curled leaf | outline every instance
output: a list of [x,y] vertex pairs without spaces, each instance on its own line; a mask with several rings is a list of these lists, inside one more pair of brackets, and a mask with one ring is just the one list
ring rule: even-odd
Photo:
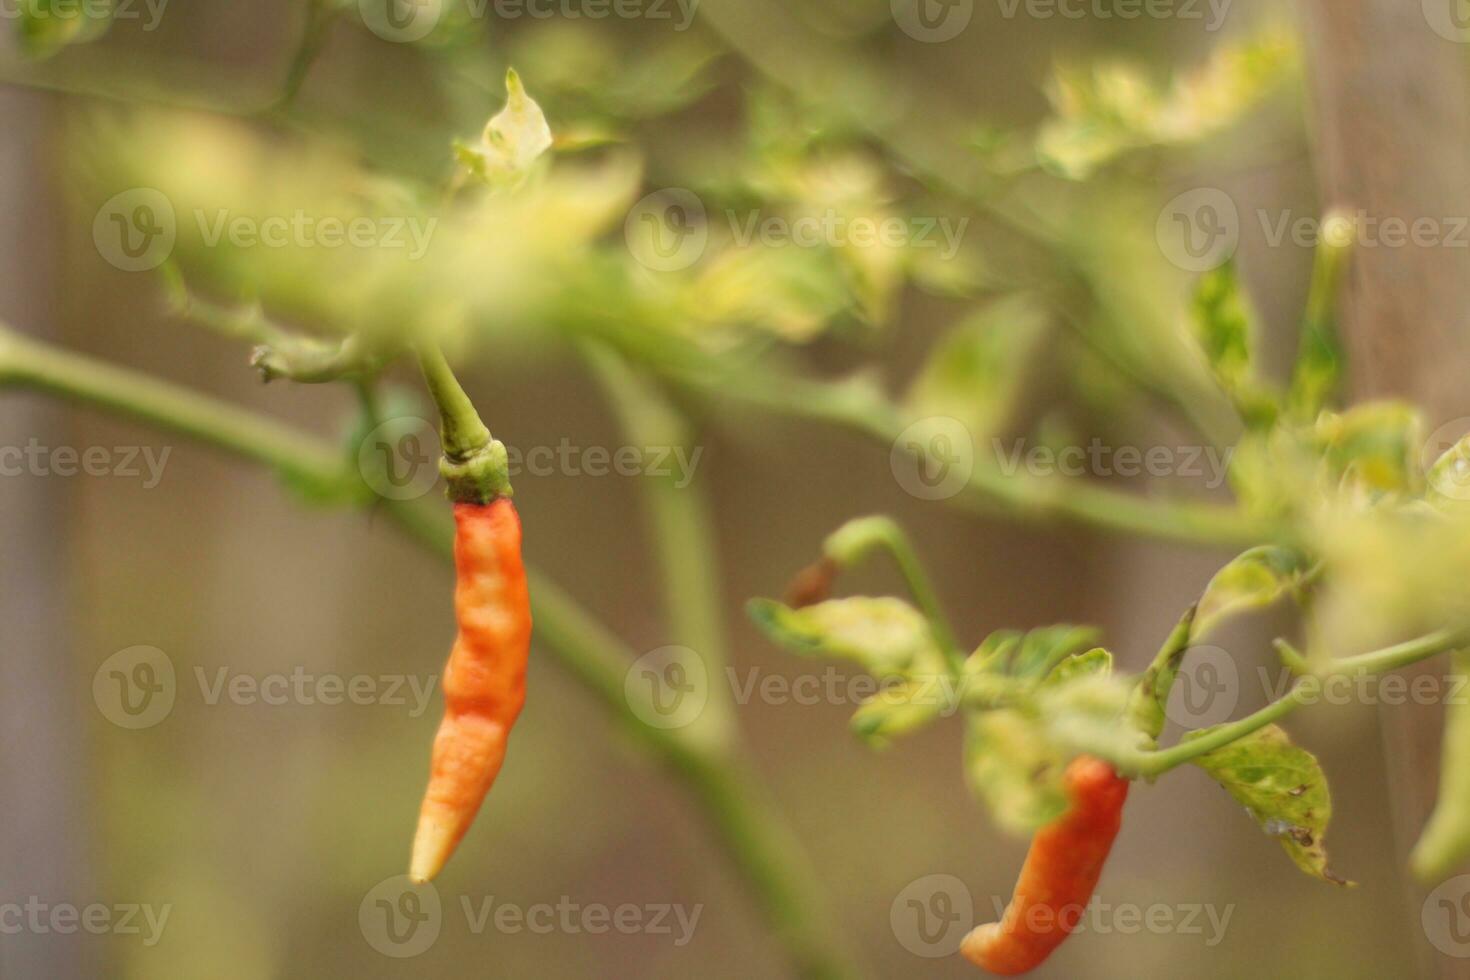
[[1009,832],[1023,837],[1065,812],[1066,799],[1060,782],[1065,760],[1050,744],[1040,723],[1018,710],[1005,709],[974,714],[969,717],[965,745],[965,764],[967,780],[972,790],[987,806],[999,826]]
[[1216,378],[1235,403],[1243,419],[1251,428],[1265,428],[1274,423],[1279,410],[1276,398],[1262,384],[1256,375],[1254,360],[1258,327],[1256,315],[1244,295],[1234,263],[1228,262],[1217,269],[1206,273],[1199,281],[1191,308],[1190,322],[1194,333]]
[[958,707],[960,695],[958,682],[946,672],[938,672],[922,678],[916,678],[888,688],[864,701],[851,720],[851,727],[856,734],[876,747],[887,746],[895,737],[909,733],[935,720],[953,713]]
[[1152,740],[1157,740],[1163,730],[1166,720],[1166,706],[1181,664],[1193,634],[1198,608],[1194,605],[1184,615],[1168,637],[1135,689],[1129,711],[1131,724]]
[[993,634],[971,655],[967,669],[971,673],[982,671],[1004,674],[1018,679],[1038,681],[1044,678],[1061,662],[1094,646],[1099,634],[1095,628],[1063,624],[1034,630],[1023,634],[1013,631],[999,631]]
[[896,676],[911,668],[928,668],[942,661],[925,616],[904,600],[888,597],[853,597],[829,600],[796,610],[769,599],[756,599],[747,604],[748,613],[772,640],[799,653],[810,655],[824,654],[857,661],[876,676]]
[[1068,656],[1055,666],[1042,682],[1042,688],[1063,686],[1080,678],[1098,675],[1103,676],[1111,676],[1113,669],[1113,657],[1109,651],[1099,647],[1081,653]]
[[507,101],[503,109],[490,119],[483,132],[481,142],[474,146],[456,145],[458,158],[471,173],[493,186],[500,187],[512,185],[523,179],[537,159],[552,146],[552,134],[544,114],[538,104],[528,96],[518,74],[511,68],[506,75]]
[[1277,546],[1262,546],[1243,553],[1220,570],[1210,582],[1197,606],[1192,635],[1196,639],[1203,637],[1222,621],[1243,611],[1267,606],[1301,586],[1308,571],[1300,554]]

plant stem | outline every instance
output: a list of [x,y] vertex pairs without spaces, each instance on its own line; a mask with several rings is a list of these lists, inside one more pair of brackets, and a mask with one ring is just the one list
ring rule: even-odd
[[472,402],[458,381],[438,345],[425,339],[418,347],[419,362],[427,385],[441,416],[441,438],[445,456],[457,462],[464,462],[487,447],[491,441],[491,433],[479,416]]
[[[643,724],[629,702],[623,681],[634,654],[554,582],[533,569],[528,571],[537,638],[610,713],[659,755],[686,786],[714,828],[735,869],[748,882],[765,915],[801,975],[816,978],[849,975],[837,953],[815,922],[821,894],[806,866],[799,845],[742,757],[735,753],[716,754],[681,729],[659,729]],[[140,421],[270,467],[304,488],[348,500],[370,502],[359,478],[332,447],[264,417],[159,379],[23,339],[0,323],[0,388],[34,389]],[[387,502],[386,511],[399,527],[443,560],[452,559],[452,529],[442,508],[429,508],[421,502]]]
[[1355,677],[1392,671],[1464,645],[1470,638],[1466,630],[1441,630],[1384,649],[1337,661],[1333,670],[1325,674],[1311,674],[1301,678],[1284,697],[1239,720],[1204,730],[1204,734],[1161,751],[1141,753],[1129,769],[1143,776],[1154,777],[1232,743],[1284,717],[1316,697],[1328,679],[1335,677]]
[[441,439],[443,456],[440,462],[440,471],[446,482],[448,495],[456,503],[486,504],[497,498],[511,496],[507,448],[493,438],[455,376],[438,345],[429,339],[418,345],[419,360],[428,388],[441,416]]
[[[729,848],[743,855],[743,864],[767,914],[768,925],[783,935],[783,943],[796,953],[798,968],[805,977],[834,977],[852,974],[849,966],[834,954],[825,939],[831,932],[820,911],[825,906],[803,846],[778,820],[753,819],[763,808],[774,814],[765,790],[742,755],[728,686],[714,681],[698,723],[698,741],[706,752],[671,759],[697,787],[704,808],[724,834]],[[680,488],[672,477],[644,479],[643,495],[654,534],[664,590],[665,615],[675,641],[691,646],[705,662],[710,679],[722,676],[728,655],[716,560],[718,553],[707,497],[693,480]],[[630,443],[645,446],[689,446],[693,438],[687,420],[658,391],[612,351],[588,347],[587,359],[610,399]],[[695,725],[684,729],[695,736]]]
[[[955,500],[973,507],[1002,506],[1011,516],[1035,522],[1058,519],[1103,530],[1187,544],[1239,549],[1269,541],[1290,542],[1294,536],[1289,528],[1248,515],[1235,506],[1200,501],[1150,497],[1121,492],[1087,479],[1009,475],[976,449],[966,484],[967,495]],[[914,456],[923,451],[923,446],[900,446],[906,427],[898,408],[879,396],[860,390],[789,376],[758,377],[743,373],[731,378],[728,373],[721,379],[681,374],[683,382],[704,391],[715,392],[783,415],[836,424]]]
[[0,385],[35,389],[120,414],[217,447],[254,462],[266,464],[293,482],[325,496],[360,496],[366,491],[345,469],[342,457],[328,446],[275,421],[133,371],[23,339],[0,324]]
[[[674,476],[656,477],[649,475],[639,481],[647,517],[651,527],[663,591],[663,607],[672,641],[692,648],[705,663],[710,678],[722,675],[729,659],[716,560],[718,549],[707,497],[692,479],[679,487]],[[588,345],[583,352],[618,416],[627,442],[637,447],[688,448],[693,440],[688,423],[647,379],[640,377],[616,352]],[[729,744],[733,734],[733,705],[723,684],[712,684],[706,708],[699,719],[715,745]]]

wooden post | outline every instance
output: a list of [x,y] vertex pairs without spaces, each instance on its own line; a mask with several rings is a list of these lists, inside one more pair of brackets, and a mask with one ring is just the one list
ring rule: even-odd
[[[1439,243],[1391,245],[1374,227],[1363,228],[1343,298],[1343,322],[1355,397],[1404,397],[1426,407],[1430,428],[1470,415],[1470,256],[1464,224],[1470,217],[1470,46],[1444,37],[1429,20],[1434,13],[1418,0],[1306,0],[1305,9],[1319,174],[1324,206],[1341,206],[1376,219],[1428,220]],[[1420,705],[1380,708],[1401,867],[1435,799],[1441,720],[1438,713]],[[1423,893],[1414,889],[1410,912],[1415,943],[1424,950],[1426,975],[1470,978],[1470,960],[1438,956],[1422,934],[1419,915]],[[1418,671],[1443,671],[1437,660]],[[1460,0],[1428,0],[1448,8]]]
[[[90,677],[79,675],[70,644],[64,586],[66,481],[24,473],[0,476],[0,652],[5,669],[0,702],[0,902],[24,904],[31,897],[52,907],[105,901],[93,888],[85,861],[94,831],[84,805],[86,706],[90,701]],[[37,97],[0,90],[0,117],[5,123],[0,145],[0,270],[0,315],[32,332],[44,333],[51,314],[55,236],[47,236],[60,209],[48,189],[43,100]],[[23,926],[18,934],[0,936],[0,977],[76,977],[100,975],[88,958],[87,934],[34,931]],[[0,447],[25,447],[30,437],[52,447],[64,440],[59,408],[34,397],[0,396]]]

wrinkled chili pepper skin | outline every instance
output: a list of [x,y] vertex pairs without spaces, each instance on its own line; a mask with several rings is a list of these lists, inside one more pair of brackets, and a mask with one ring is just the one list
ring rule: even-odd
[[998,975],[1019,975],[1038,967],[1078,924],[1093,893],[1118,830],[1129,784],[1104,761],[1083,755],[1072,762],[1063,778],[1071,809],[1060,818],[1039,830],[1034,838],[1012,898],[1000,922],[978,926],[964,940],[960,952],[976,965]]
[[509,732],[523,706],[531,627],[529,599],[521,551],[521,524],[510,498],[500,497],[487,504],[455,503],[455,558],[457,573],[455,600],[458,634],[442,678],[446,711],[433,746],[430,778],[413,845],[410,874],[414,881],[429,881],[442,869],[467,830],[503,763]]

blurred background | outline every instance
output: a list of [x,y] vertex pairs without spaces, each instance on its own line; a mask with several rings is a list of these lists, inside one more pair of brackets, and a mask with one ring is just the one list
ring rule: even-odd
[[[1313,17],[1253,0],[1133,17],[977,0],[948,8],[837,0],[791,5],[720,0],[596,18],[570,0],[543,17],[490,6],[449,10],[426,39],[387,39],[358,5],[170,3],[159,14],[118,4],[110,27],[49,34],[12,6],[0,94],[0,316],[22,334],[188,386],[339,442],[357,416],[349,387],[260,383],[242,339],[192,323],[160,271],[125,272],[98,247],[93,222],[111,196],[142,185],[221,209],[278,189],[282,201],[334,182],[299,156],[320,153],[432,199],[455,171],[452,140],[471,142],[506,99],[500,78],[514,65],[575,171],[641,160],[626,190],[569,250],[578,268],[489,313],[453,346],[464,383],[493,431],[513,447],[624,447],[630,440],[566,323],[595,309],[626,319],[656,307],[660,328],[704,307],[716,353],[760,335],[811,377],[864,377],[902,393],[944,336],[1013,283],[1064,298],[1079,324],[1048,334],[1003,408],[997,435],[1149,447],[1194,441],[1153,389],[1154,372],[1192,382],[1137,321],[1156,312],[1165,330],[1192,277],[1155,238],[1165,203],[1203,187],[1223,190],[1239,207],[1237,263],[1261,317],[1266,362],[1288,362],[1313,263],[1311,245],[1269,240],[1280,215],[1314,219],[1324,208],[1304,50]],[[507,766],[461,851],[436,885],[442,908],[437,938],[410,956],[363,925],[375,888],[403,871],[441,701],[413,694],[436,679],[453,636],[450,569],[373,508],[315,506],[263,469],[159,429],[35,393],[0,392],[0,446],[138,448],[142,476],[26,474],[0,478],[0,608],[6,671],[0,710],[0,902],[168,910],[162,928],[86,930],[0,929],[0,975],[137,977],[776,977],[793,975],[781,944],[681,785],[538,643]],[[1231,551],[1140,541],[921,498],[906,490],[886,447],[861,434],[724,399],[681,397],[699,453],[693,485],[707,497],[732,676],[743,683],[855,675],[854,667],[794,657],[765,640],[741,613],[746,599],[779,594],[836,525],[882,511],[909,528],[966,645],[1000,628],[1096,623],[1123,670],[1138,671]],[[1378,709],[1352,703],[1302,710],[1286,727],[1319,757],[1333,787],[1332,866],[1359,886],[1342,890],[1300,874],[1237,804],[1192,766],[1135,789],[1099,900],[1199,917],[1192,928],[1117,928],[1073,937],[1037,976],[1407,976],[1427,971],[1419,900],[1403,881]],[[982,922],[1011,891],[1026,843],[1002,834],[965,787],[955,718],[875,752],[848,731],[854,700],[838,689],[809,703],[751,693],[734,710],[756,774],[808,854],[835,941],[867,976],[961,976],[974,972],[903,925],[904,895],[934,874],[957,877]],[[797,152],[846,141],[878,176],[857,172],[873,211],[971,220],[954,261],[757,266],[671,299],[602,286],[604,255],[627,253],[622,215],[647,192],[692,187],[711,212],[761,213],[790,189]],[[556,471],[517,477],[527,556],[639,654],[673,643],[641,477]],[[227,306],[252,301],[299,329],[328,335],[384,301],[357,278],[302,283],[244,248],[210,250],[181,231],[177,254],[190,290]],[[159,650],[175,672],[172,708],[145,727],[125,728],[101,708],[105,660],[138,646]],[[484,908],[669,906],[698,917],[686,935],[671,911],[669,931],[497,926]],[[1240,669],[1239,715],[1270,699],[1257,677],[1289,616],[1268,612],[1215,639]],[[1168,113],[1134,85],[1163,92],[1233,44],[1248,66],[1151,132],[1127,105]],[[293,676],[373,679],[374,704],[254,697],[248,685]],[[1047,248],[955,193],[994,181],[1033,211]],[[1223,497],[1224,487],[1178,478],[1112,481],[1131,492]],[[842,592],[894,593],[900,582],[880,563],[842,580]],[[478,288],[473,258],[439,264],[427,289]],[[508,221],[483,229],[490,263],[532,233]],[[407,363],[390,367],[385,380],[431,418]],[[951,155],[965,172],[947,187],[927,178],[923,165]],[[487,278],[551,276],[549,261]],[[1056,79],[1083,65],[1072,105]],[[1092,325],[1106,306],[1133,334]],[[1070,120],[1035,152],[1038,126]],[[1137,74],[1087,75],[1115,63],[1137,64]],[[1116,340],[1123,360],[1088,356]],[[941,18],[969,11],[953,37]]]

